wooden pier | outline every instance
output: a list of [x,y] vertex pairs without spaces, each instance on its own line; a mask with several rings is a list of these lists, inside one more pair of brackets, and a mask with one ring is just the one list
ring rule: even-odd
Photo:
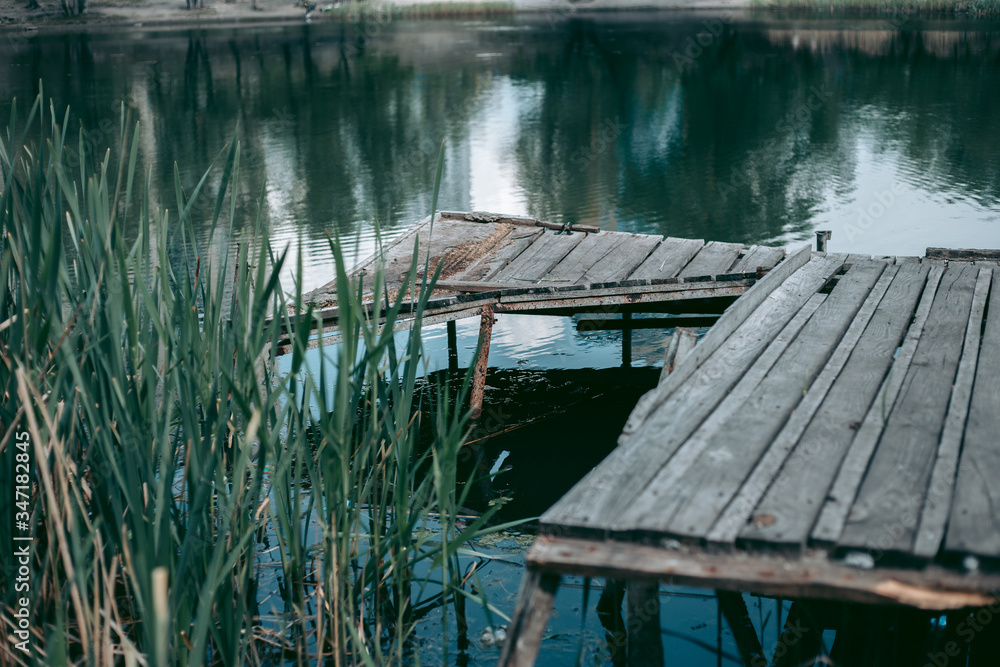
[[[442,212],[401,236],[352,272],[352,276],[363,281],[378,267],[384,267],[386,289],[392,299],[398,294],[411,267],[415,248],[422,268],[426,259],[430,273],[442,267],[434,294],[421,315],[424,323],[449,322],[449,341],[455,341],[453,321],[467,317],[481,317],[480,353],[476,363],[471,403],[475,412],[481,408],[491,331],[495,313],[562,315],[587,312],[623,315],[623,361],[627,365],[630,359],[628,318],[635,312],[720,312],[783,259],[786,252],[778,248],[604,231],[594,227],[561,225],[529,218],[483,213]],[[304,296],[317,307],[324,334],[337,332],[336,284],[332,282]],[[408,326],[405,308],[397,326]],[[368,278],[368,299],[374,299]]]
[[[655,581],[816,600],[833,600],[940,610],[997,605],[1000,577],[1000,271],[995,254],[973,253],[974,261],[813,254],[807,247],[785,259],[728,308],[709,333],[636,405],[614,452],[541,517],[540,534],[526,559],[526,572],[501,665],[530,665],[534,660],[562,574],[575,574],[629,581],[629,654],[634,664],[663,665]],[[740,646],[745,662],[752,664],[754,647]],[[729,593],[720,593],[720,602],[738,600]]]

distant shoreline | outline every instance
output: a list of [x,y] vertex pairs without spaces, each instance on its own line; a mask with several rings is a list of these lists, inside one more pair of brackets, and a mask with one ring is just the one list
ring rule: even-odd
[[338,21],[359,21],[383,14],[402,19],[487,18],[501,16],[522,15],[561,20],[585,13],[608,11],[672,10],[711,13],[765,11],[771,10],[801,12],[814,16],[869,18],[903,12],[914,12],[931,16],[954,16],[971,17],[996,13],[1000,0],[974,0],[955,11],[955,2],[937,7],[933,3],[948,0],[909,0],[896,9],[869,7],[866,3],[872,0],[730,0],[395,0],[385,2],[315,0],[315,6],[307,19],[306,8],[289,0],[256,0],[257,9],[252,9],[249,1],[207,0],[205,8],[186,9],[182,0],[94,0],[83,15],[69,17],[62,13],[58,0],[42,0],[40,9],[26,10],[27,0],[0,0],[0,32],[12,40],[11,34],[20,32],[23,39],[38,31],[53,33],[91,29],[219,29],[252,26],[275,26]]

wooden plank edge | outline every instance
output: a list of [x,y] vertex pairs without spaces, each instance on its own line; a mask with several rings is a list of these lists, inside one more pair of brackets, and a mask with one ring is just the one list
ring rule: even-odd
[[930,259],[958,260],[962,261],[985,260],[1000,260],[1000,249],[954,249],[934,247],[928,247],[925,251],[925,257]]
[[932,610],[959,609],[984,606],[998,602],[992,592],[1000,589],[1000,574],[966,575],[935,566],[917,570],[894,568],[861,569],[830,558],[824,550],[814,550],[795,558],[774,554],[741,552],[713,553],[700,548],[681,545],[662,547],[620,541],[541,535],[535,541],[526,558],[529,567],[548,572],[623,579],[634,577],[654,578],[675,584],[794,597],[836,600],[870,604],[893,604]]

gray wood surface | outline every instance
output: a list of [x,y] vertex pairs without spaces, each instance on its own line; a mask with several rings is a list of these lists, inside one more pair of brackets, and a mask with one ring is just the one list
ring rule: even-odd
[[[776,289],[758,293],[759,304],[730,337],[720,336],[722,344],[713,343],[710,338],[730,315],[728,311],[712,330],[678,366],[665,382],[658,385],[651,410],[638,428],[633,429],[634,436],[623,435],[619,446],[593,471],[583,479],[542,517],[542,522],[604,530],[619,527],[617,520],[684,440],[693,432],[753,363],[770,342],[841,265],[839,261],[820,258],[807,264],[784,281],[773,272],[757,283],[751,291],[775,275]],[[662,393],[662,388],[675,383],[683,385],[684,391]],[[739,316],[740,310],[734,310],[733,322]],[[702,358],[710,354],[702,367]]]
[[649,256],[662,240],[661,236],[632,234],[625,237],[613,253],[609,253],[589,268],[583,276],[577,281],[581,284],[589,284],[616,281],[627,279],[644,260]]
[[562,234],[552,231],[546,231],[506,266],[485,279],[495,282],[509,282],[529,286],[548,276],[550,271],[579,244],[589,236],[583,233]]
[[513,226],[496,248],[471,264],[463,271],[451,277],[456,280],[474,281],[479,280],[487,282],[497,273],[518,256],[529,246],[542,235],[543,229],[539,228],[519,226]]
[[869,409],[856,434],[840,467],[830,492],[827,496],[811,535],[812,540],[822,543],[834,543],[840,536],[870,460],[883,430],[885,418],[895,403],[920,339],[944,270],[939,266],[930,268],[920,300],[905,338],[896,355],[888,374],[876,394],[876,399]]
[[803,546],[807,541],[809,534],[856,432],[875,398],[921,294],[929,267],[912,264],[899,267],[894,276],[887,271],[892,281],[824,401],[754,513],[761,518],[748,525],[741,533],[742,538],[751,541]]
[[605,257],[618,253],[618,247],[629,235],[618,233],[603,232],[598,234],[589,234],[581,241],[547,273],[546,278],[554,284],[575,284],[580,282],[589,269]]
[[544,230],[539,228],[521,227],[515,226],[499,246],[473,263],[463,272],[457,274],[452,278],[463,280],[479,280],[490,282],[502,270],[519,256],[536,241],[542,237]]
[[[717,432],[754,393],[767,374],[827,297],[823,294],[814,294],[785,326],[740,379],[683,445],[683,449],[670,464],[678,475],[683,473],[683,464],[688,465],[704,452]],[[671,485],[676,483],[676,476],[666,479],[657,479],[655,487],[649,490],[650,495],[657,496],[670,493]],[[634,506],[625,510],[619,521],[624,525],[631,525],[640,518],[645,508],[641,506]]]
[[681,270],[698,252],[704,245],[702,240],[682,239],[667,236],[660,244],[638,267],[629,278],[634,279],[663,279],[675,277]]
[[[767,489],[776,485],[776,479],[789,454],[797,445],[816,413],[827,399],[830,389],[838,378],[888,289],[897,271],[896,266],[888,266],[882,273],[824,366],[797,407],[793,411],[737,494],[716,522],[708,536],[710,541],[732,543],[745,525]],[[757,512],[765,524],[772,525],[776,517],[765,512]],[[819,505],[800,507],[799,513],[815,515]],[[854,264],[851,273],[867,269],[865,264]]]
[[713,241],[706,244],[677,275],[680,277],[691,277],[726,274],[736,261],[743,248],[743,244]]
[[747,249],[746,253],[741,257],[729,268],[728,272],[732,273],[747,272],[754,272],[760,267],[770,269],[785,256],[785,252],[784,248],[755,245]]
[[[665,382],[661,382],[656,388],[643,396],[630,414],[623,431],[623,437],[633,432],[642,422],[650,410],[667,399],[670,394],[682,386],[684,382],[710,355],[714,353],[745,320],[786,280],[813,258],[808,246],[804,246],[793,253],[753,286],[728,308],[697,347],[689,360]],[[834,262],[830,275],[840,267],[842,263],[827,259],[827,263]]]
[[1000,558],[1000,449],[997,445],[1000,428],[1000,330],[1000,277],[995,270],[983,333],[975,380],[950,516],[945,542],[946,551]]
[[839,541],[840,546],[906,554],[912,550],[917,520],[925,499],[950,396],[958,365],[979,269],[969,265],[950,267],[944,274],[898,399],[888,416],[885,428]]
[[923,511],[915,538],[914,553],[917,557],[929,559],[935,557],[943,540],[945,528],[951,507],[960,450],[967,419],[980,348],[981,331],[986,302],[992,276],[991,269],[980,268],[974,293],[959,365],[955,380]]
[[851,270],[839,280],[835,288],[772,368],[754,393],[712,437],[707,447],[696,456],[687,456],[687,443],[631,505],[628,514],[637,516],[633,525],[640,530],[677,535],[703,537],[738,490],[791,412],[799,402],[846,331],[886,265],[868,263]]

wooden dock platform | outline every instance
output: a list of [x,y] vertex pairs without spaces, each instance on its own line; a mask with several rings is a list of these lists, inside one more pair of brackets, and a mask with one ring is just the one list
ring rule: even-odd
[[[376,266],[384,263],[385,279],[390,294],[397,292],[411,264],[415,243],[421,267],[427,257],[432,273],[439,264],[442,269],[433,298],[424,314],[425,322],[464,317],[488,304],[497,312],[551,313],[609,309],[644,309],[656,303],[693,299],[735,298],[784,258],[784,248],[778,248],[604,231],[588,226],[566,226],[523,217],[484,213],[440,212],[433,222],[428,218],[355,268],[352,277],[371,275]],[[331,331],[336,330],[336,282],[332,281],[304,296],[319,309]]]
[[[783,248],[604,231],[588,226],[568,226],[522,217],[483,213],[443,212],[421,223],[358,266],[350,275],[368,289],[366,299],[373,300],[370,275],[381,266],[390,299],[399,294],[413,261],[415,247],[422,271],[425,259],[431,273],[441,268],[434,292],[422,314],[424,324],[449,322],[449,340],[454,340],[454,320],[472,316],[481,317],[479,356],[476,363],[471,402],[475,413],[481,408],[491,330],[496,313],[563,315],[585,312],[620,314],[626,319],[636,312],[720,312],[786,256]],[[337,332],[336,281],[304,295],[306,302],[315,305],[324,335]],[[628,365],[630,330],[626,325],[623,340],[623,361]],[[396,326],[408,326],[406,303]],[[279,346],[279,353],[288,352],[287,346]]]
[[[532,665],[561,574],[577,574],[631,581],[628,608],[649,617],[657,597],[646,581],[665,580],[729,591],[946,610],[997,604],[1000,587],[1000,512],[1000,267],[995,259],[968,261],[813,254],[807,248],[787,258],[731,306],[709,332],[635,408],[614,451],[541,518],[540,534],[526,559],[527,571],[501,665]],[[661,664],[658,622],[648,639],[643,664]]]

